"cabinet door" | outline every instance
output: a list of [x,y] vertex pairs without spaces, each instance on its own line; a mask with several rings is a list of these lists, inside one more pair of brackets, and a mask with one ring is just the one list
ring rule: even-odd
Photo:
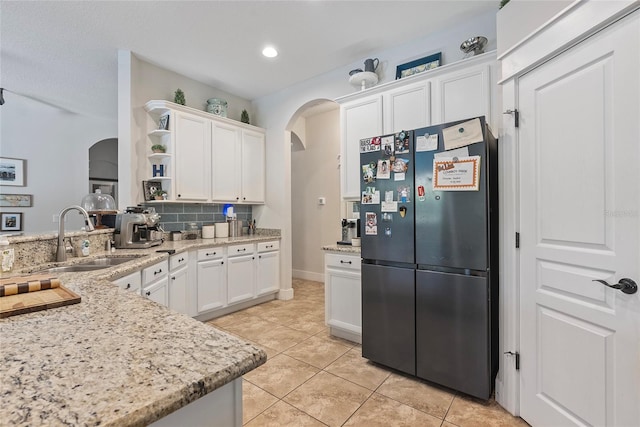
[[122,289],[130,291],[134,293],[140,294],[141,284],[141,274],[140,270],[130,274],[126,276],[119,278],[113,282]]
[[176,200],[190,200],[205,201],[209,199],[209,185],[211,130],[211,121],[201,117],[178,112],[174,115],[176,119],[175,128],[175,176]]
[[393,133],[405,130],[409,130],[429,126],[431,123],[431,117],[430,82],[423,82],[418,83],[390,91],[384,94],[384,133]]
[[226,295],[226,266],[223,259],[213,259],[215,260],[201,261],[197,263],[197,306],[198,314],[214,309],[225,306],[227,298]]
[[157,281],[150,284],[143,289],[143,296],[161,305],[168,306],[168,286],[167,277],[165,276]]
[[189,315],[188,302],[188,270],[186,266],[176,271],[171,273],[169,277],[169,308],[180,313]]
[[492,123],[491,116],[491,66],[485,63],[441,75],[433,80],[433,100],[432,115],[434,124],[437,124],[485,115],[487,123]]
[[252,253],[251,255],[232,257],[228,257],[228,279],[227,283],[228,303],[231,304],[247,300],[253,298],[255,294],[255,257]]
[[361,335],[362,330],[361,275],[358,271],[350,271],[342,269],[331,268],[327,268],[325,280],[326,298],[326,323],[330,326]]
[[243,130],[242,133],[242,193],[240,202],[247,203],[265,203],[265,134],[254,132],[247,130]]
[[341,105],[341,130],[342,134],[341,147],[341,195],[343,199],[360,199],[360,180],[361,174],[359,145],[361,139],[381,135],[383,130],[382,123],[382,95],[377,95]]
[[258,254],[257,273],[257,297],[267,293],[277,291],[279,288],[279,263],[280,259],[279,255],[279,251],[275,251],[271,252],[267,252]]
[[212,169],[212,190],[211,194],[214,201],[229,202],[237,202],[240,200],[241,186],[241,158],[240,133],[239,128],[231,125],[219,123],[213,123],[212,150],[212,157],[211,161]]

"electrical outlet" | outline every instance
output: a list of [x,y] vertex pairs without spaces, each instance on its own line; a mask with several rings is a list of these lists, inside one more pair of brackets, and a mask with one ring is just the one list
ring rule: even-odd
[[319,197],[318,200],[318,205],[325,205],[326,203],[326,198],[324,197]]

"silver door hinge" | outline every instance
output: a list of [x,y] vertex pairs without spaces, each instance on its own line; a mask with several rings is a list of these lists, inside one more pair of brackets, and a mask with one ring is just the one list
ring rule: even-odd
[[519,232],[516,232],[515,235],[515,246],[516,248],[520,248],[520,236]]
[[503,114],[509,114],[514,116],[514,124],[515,128],[518,128],[519,126],[519,111],[516,109],[510,110],[512,109],[509,109],[505,111],[504,110]]
[[515,366],[516,370],[519,370],[520,366],[520,356],[518,352],[514,352],[508,351],[503,354],[507,354],[515,357]]

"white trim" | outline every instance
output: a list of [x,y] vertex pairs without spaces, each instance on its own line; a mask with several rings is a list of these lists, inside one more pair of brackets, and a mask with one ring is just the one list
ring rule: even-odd
[[324,273],[320,273],[309,271],[293,269],[292,272],[292,278],[296,279],[300,279],[314,281],[324,283]]
[[289,300],[294,298],[294,291],[291,287],[287,289],[280,289],[280,290],[277,294],[277,299],[282,300]]
[[543,63],[598,31],[640,7],[640,2],[636,0],[602,1],[593,0],[579,0],[573,3],[499,57],[502,67],[502,79],[499,84],[523,74]]

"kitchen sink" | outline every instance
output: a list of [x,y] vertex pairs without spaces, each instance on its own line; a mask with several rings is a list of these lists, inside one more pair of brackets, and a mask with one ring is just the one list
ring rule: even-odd
[[139,255],[135,256],[111,257],[102,257],[90,259],[84,262],[68,265],[46,268],[37,272],[41,273],[54,273],[77,272],[83,272],[103,269],[122,264],[140,257],[144,255]]

